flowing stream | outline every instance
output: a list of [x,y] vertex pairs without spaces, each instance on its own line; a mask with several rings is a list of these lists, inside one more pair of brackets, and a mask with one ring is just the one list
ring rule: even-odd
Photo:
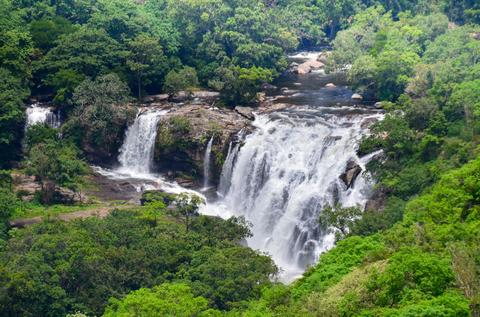
[[154,109],[144,111],[140,109],[134,122],[127,130],[123,145],[120,149],[120,154],[118,158],[121,165],[119,169],[120,173],[128,174],[134,176],[149,175],[152,171],[153,157],[155,140],[156,140],[158,124],[162,116],[166,114],[169,111]]
[[[354,181],[353,186],[349,188],[339,177],[345,172],[348,161],[354,161],[362,170],[371,157],[359,158],[356,153],[361,138],[368,133],[368,123],[382,118],[382,113],[364,106],[357,107],[351,99],[352,92],[333,77],[319,73],[301,76],[287,75],[279,80],[282,94],[271,93],[271,99],[292,105],[283,111],[262,115],[257,115],[253,124],[256,130],[245,138],[241,147],[239,143],[231,144],[223,168],[218,190],[219,200],[203,207],[201,212],[227,218],[231,216],[243,216],[251,223],[253,236],[247,240],[249,246],[269,253],[282,271],[281,280],[288,282],[296,278],[309,266],[317,261],[321,253],[333,246],[333,235],[322,230],[318,224],[318,217],[325,205],[359,206],[363,208],[369,196],[372,185],[367,175],[363,172]],[[325,88],[325,83],[337,81],[338,87]]]
[[[141,193],[145,190],[150,190],[161,189],[167,192],[176,194],[185,192],[190,193],[194,193],[204,198],[201,194],[184,188],[173,182],[166,181],[162,176],[154,172],[153,159],[155,142],[158,129],[158,125],[161,119],[169,111],[155,108],[148,109],[140,108],[134,122],[126,131],[125,138],[120,150],[118,158],[120,165],[118,168],[110,169],[97,166],[92,167],[99,174],[112,180],[121,182],[123,191],[125,191],[125,195],[135,197],[133,200],[139,200]],[[128,192],[128,188],[133,188],[137,195]]]
[[26,124],[26,129],[36,124],[44,124],[44,123],[53,128],[59,128],[61,124],[61,119],[59,114],[55,112],[52,108],[41,104],[37,103],[29,106],[26,110],[26,115],[27,119]]
[[204,179],[202,191],[205,191],[209,189],[210,170],[211,162],[211,152],[214,138],[212,137],[211,137],[207,145],[204,156],[203,167],[203,177]]

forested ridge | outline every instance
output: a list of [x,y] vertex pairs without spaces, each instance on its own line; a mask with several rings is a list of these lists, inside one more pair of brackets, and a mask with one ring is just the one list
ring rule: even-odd
[[[0,316],[435,316],[480,316],[480,161],[478,154],[480,103],[480,4],[473,0],[406,1],[208,0],[113,0],[43,1],[0,0],[0,243]],[[336,245],[296,281],[287,286],[276,279],[280,271],[268,254],[245,247],[245,239],[251,236],[251,224],[241,217],[224,220],[198,214],[201,198],[145,191],[139,207],[124,203],[82,202],[82,191],[95,192],[91,165],[114,161],[127,129],[135,117],[136,108],[153,95],[166,94],[170,100],[202,90],[220,92],[216,107],[229,110],[237,106],[256,107],[262,89],[288,70],[288,53],[328,47],[325,69],[329,74],[345,73],[349,87],[384,111],[384,120],[374,123],[358,149],[360,156],[382,150],[380,158],[369,162],[366,169],[375,181],[374,198],[381,203],[364,211],[354,207],[333,206],[326,208],[318,220],[324,230],[335,232]],[[186,118],[173,117],[157,141],[170,146],[161,155],[172,155],[193,145],[182,137],[195,129]],[[45,102],[63,116],[61,128],[40,124],[26,127],[26,107],[34,102]],[[100,208],[108,208],[110,215],[62,222],[54,218],[57,214]],[[38,185],[37,194],[27,202],[25,190],[15,190],[14,180],[18,175],[30,175]],[[13,229],[11,219],[43,216],[41,223]],[[212,126],[213,135],[221,134],[219,126]],[[66,202],[64,192],[74,195]]]

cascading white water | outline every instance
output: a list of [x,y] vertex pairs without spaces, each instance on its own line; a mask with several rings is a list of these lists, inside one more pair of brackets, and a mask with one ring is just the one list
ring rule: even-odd
[[209,187],[210,170],[211,160],[211,152],[214,138],[212,136],[209,141],[206,148],[204,156],[203,167],[203,179],[204,177],[203,186],[203,190],[207,190]]
[[242,142],[245,135],[244,129],[241,129],[237,134],[235,140],[229,143],[229,146],[226,159],[222,167],[222,172],[221,172],[219,184],[217,189],[217,193],[220,197],[224,197],[228,190],[230,186],[230,182],[235,162]]
[[257,116],[254,122],[256,130],[245,139],[245,143],[238,153],[231,149],[225,163],[219,193],[225,195],[219,202],[205,206],[201,212],[224,216],[243,216],[253,224],[253,237],[248,240],[248,244],[253,248],[266,251],[283,270],[282,280],[289,281],[299,275],[307,266],[316,262],[320,254],[333,245],[333,236],[321,231],[318,224],[319,213],[328,204],[332,205],[336,203],[346,206],[359,205],[363,206],[366,202],[371,186],[366,175],[361,175],[356,179],[353,188],[348,189],[339,177],[345,170],[348,161],[353,159],[362,167],[366,162],[357,157],[356,151],[359,141],[368,131],[364,123],[373,118],[380,119],[381,113],[359,113],[353,108],[311,108],[305,107],[268,115]]
[[124,142],[120,150],[120,154],[118,158],[121,165],[118,172],[137,177],[145,176],[151,173],[155,141],[157,134],[157,130],[158,124],[162,116],[166,114],[169,110],[147,109],[149,110],[140,109],[134,122],[127,130]]
[[32,126],[36,124],[42,124],[44,123],[48,125],[53,128],[59,128],[61,124],[60,116],[54,112],[52,108],[37,103],[30,106],[26,109],[26,117],[27,115],[26,127],[27,129]]

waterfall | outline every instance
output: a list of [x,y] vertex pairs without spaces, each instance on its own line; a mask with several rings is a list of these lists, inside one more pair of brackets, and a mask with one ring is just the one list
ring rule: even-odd
[[358,109],[346,107],[340,108],[310,108],[309,107],[257,116],[254,125],[256,129],[253,133],[246,137],[244,145],[238,150],[230,150],[223,169],[219,193],[224,196],[217,202],[204,207],[202,213],[224,216],[244,216],[253,226],[252,230],[253,236],[247,240],[250,247],[267,252],[283,271],[283,279],[288,282],[303,272],[306,267],[315,263],[321,253],[333,246],[333,236],[322,231],[318,224],[318,215],[327,203],[331,205],[338,203],[345,206],[359,205],[365,206],[371,186],[367,177],[361,174],[356,180],[353,187],[349,189],[338,177],[345,171],[348,161],[353,160],[362,167],[367,163],[356,156],[356,152],[360,139],[369,131],[365,126],[366,120],[379,119],[381,114],[369,112],[359,113]]
[[143,175],[147,175],[151,173],[153,160],[154,148],[157,132],[158,123],[163,115],[164,115],[169,111],[165,110],[152,109],[144,110],[140,109],[134,122],[127,130],[124,142],[120,150],[120,154],[118,158],[121,165],[119,171],[126,174],[137,177]]
[[245,135],[244,128],[237,133],[235,140],[229,143],[229,147],[228,149],[227,156],[223,165],[217,192],[218,196],[224,197],[228,191],[230,187],[230,181],[237,155],[240,149],[241,143]]
[[54,112],[52,108],[42,105],[39,103],[35,103],[27,108],[26,111],[27,120],[26,123],[26,129],[36,124],[42,124],[44,123],[48,125],[53,128],[59,128],[61,124],[60,115]]
[[209,141],[206,148],[204,156],[203,167],[203,178],[204,176],[203,189],[201,190],[207,190],[209,187],[210,170],[211,162],[211,152],[213,141],[213,136],[212,136]]

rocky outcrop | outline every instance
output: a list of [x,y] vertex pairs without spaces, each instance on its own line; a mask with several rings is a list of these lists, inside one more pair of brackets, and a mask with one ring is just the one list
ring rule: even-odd
[[254,115],[253,111],[254,109],[250,107],[245,107],[237,106],[236,108],[235,106],[235,111],[239,114],[245,118],[249,120],[254,120]]
[[365,210],[372,211],[378,211],[376,212],[382,211],[385,209],[387,201],[388,198],[387,193],[384,188],[380,187],[377,187],[373,192],[371,196],[367,202],[365,206]]
[[360,174],[362,172],[362,168],[358,165],[358,163],[353,160],[349,160],[346,167],[345,171],[341,176],[340,174],[340,178],[344,183],[347,187],[347,189],[352,188],[354,185],[356,179]]
[[357,93],[354,93],[351,97],[352,100],[360,101],[363,100],[363,96]]
[[212,181],[218,179],[230,142],[241,129],[250,129],[250,120],[233,110],[214,107],[206,103],[199,104],[188,104],[180,106],[171,106],[169,113],[164,116],[160,122],[155,146],[154,161],[159,170],[185,186],[190,187],[201,182],[203,175],[203,162],[205,150],[208,142],[213,136],[212,155]]
[[325,64],[317,60],[309,60],[299,65],[298,66],[296,69],[296,73],[302,75],[310,73],[313,70],[324,68]]
[[13,184],[14,186],[14,190],[20,198],[24,201],[31,201],[35,198],[35,194],[41,190],[41,187],[39,183],[35,181],[35,176],[28,176],[23,174],[17,173],[12,173]]
[[[37,194],[41,192],[42,188],[39,182],[37,182],[34,176],[30,176],[19,173],[13,173],[12,175],[14,191],[15,191],[18,197],[24,201],[30,201],[34,200]],[[88,198],[84,193],[78,192],[74,192],[66,188],[60,187],[56,187],[54,194],[54,201],[58,203],[68,204],[81,203],[87,202]]]

